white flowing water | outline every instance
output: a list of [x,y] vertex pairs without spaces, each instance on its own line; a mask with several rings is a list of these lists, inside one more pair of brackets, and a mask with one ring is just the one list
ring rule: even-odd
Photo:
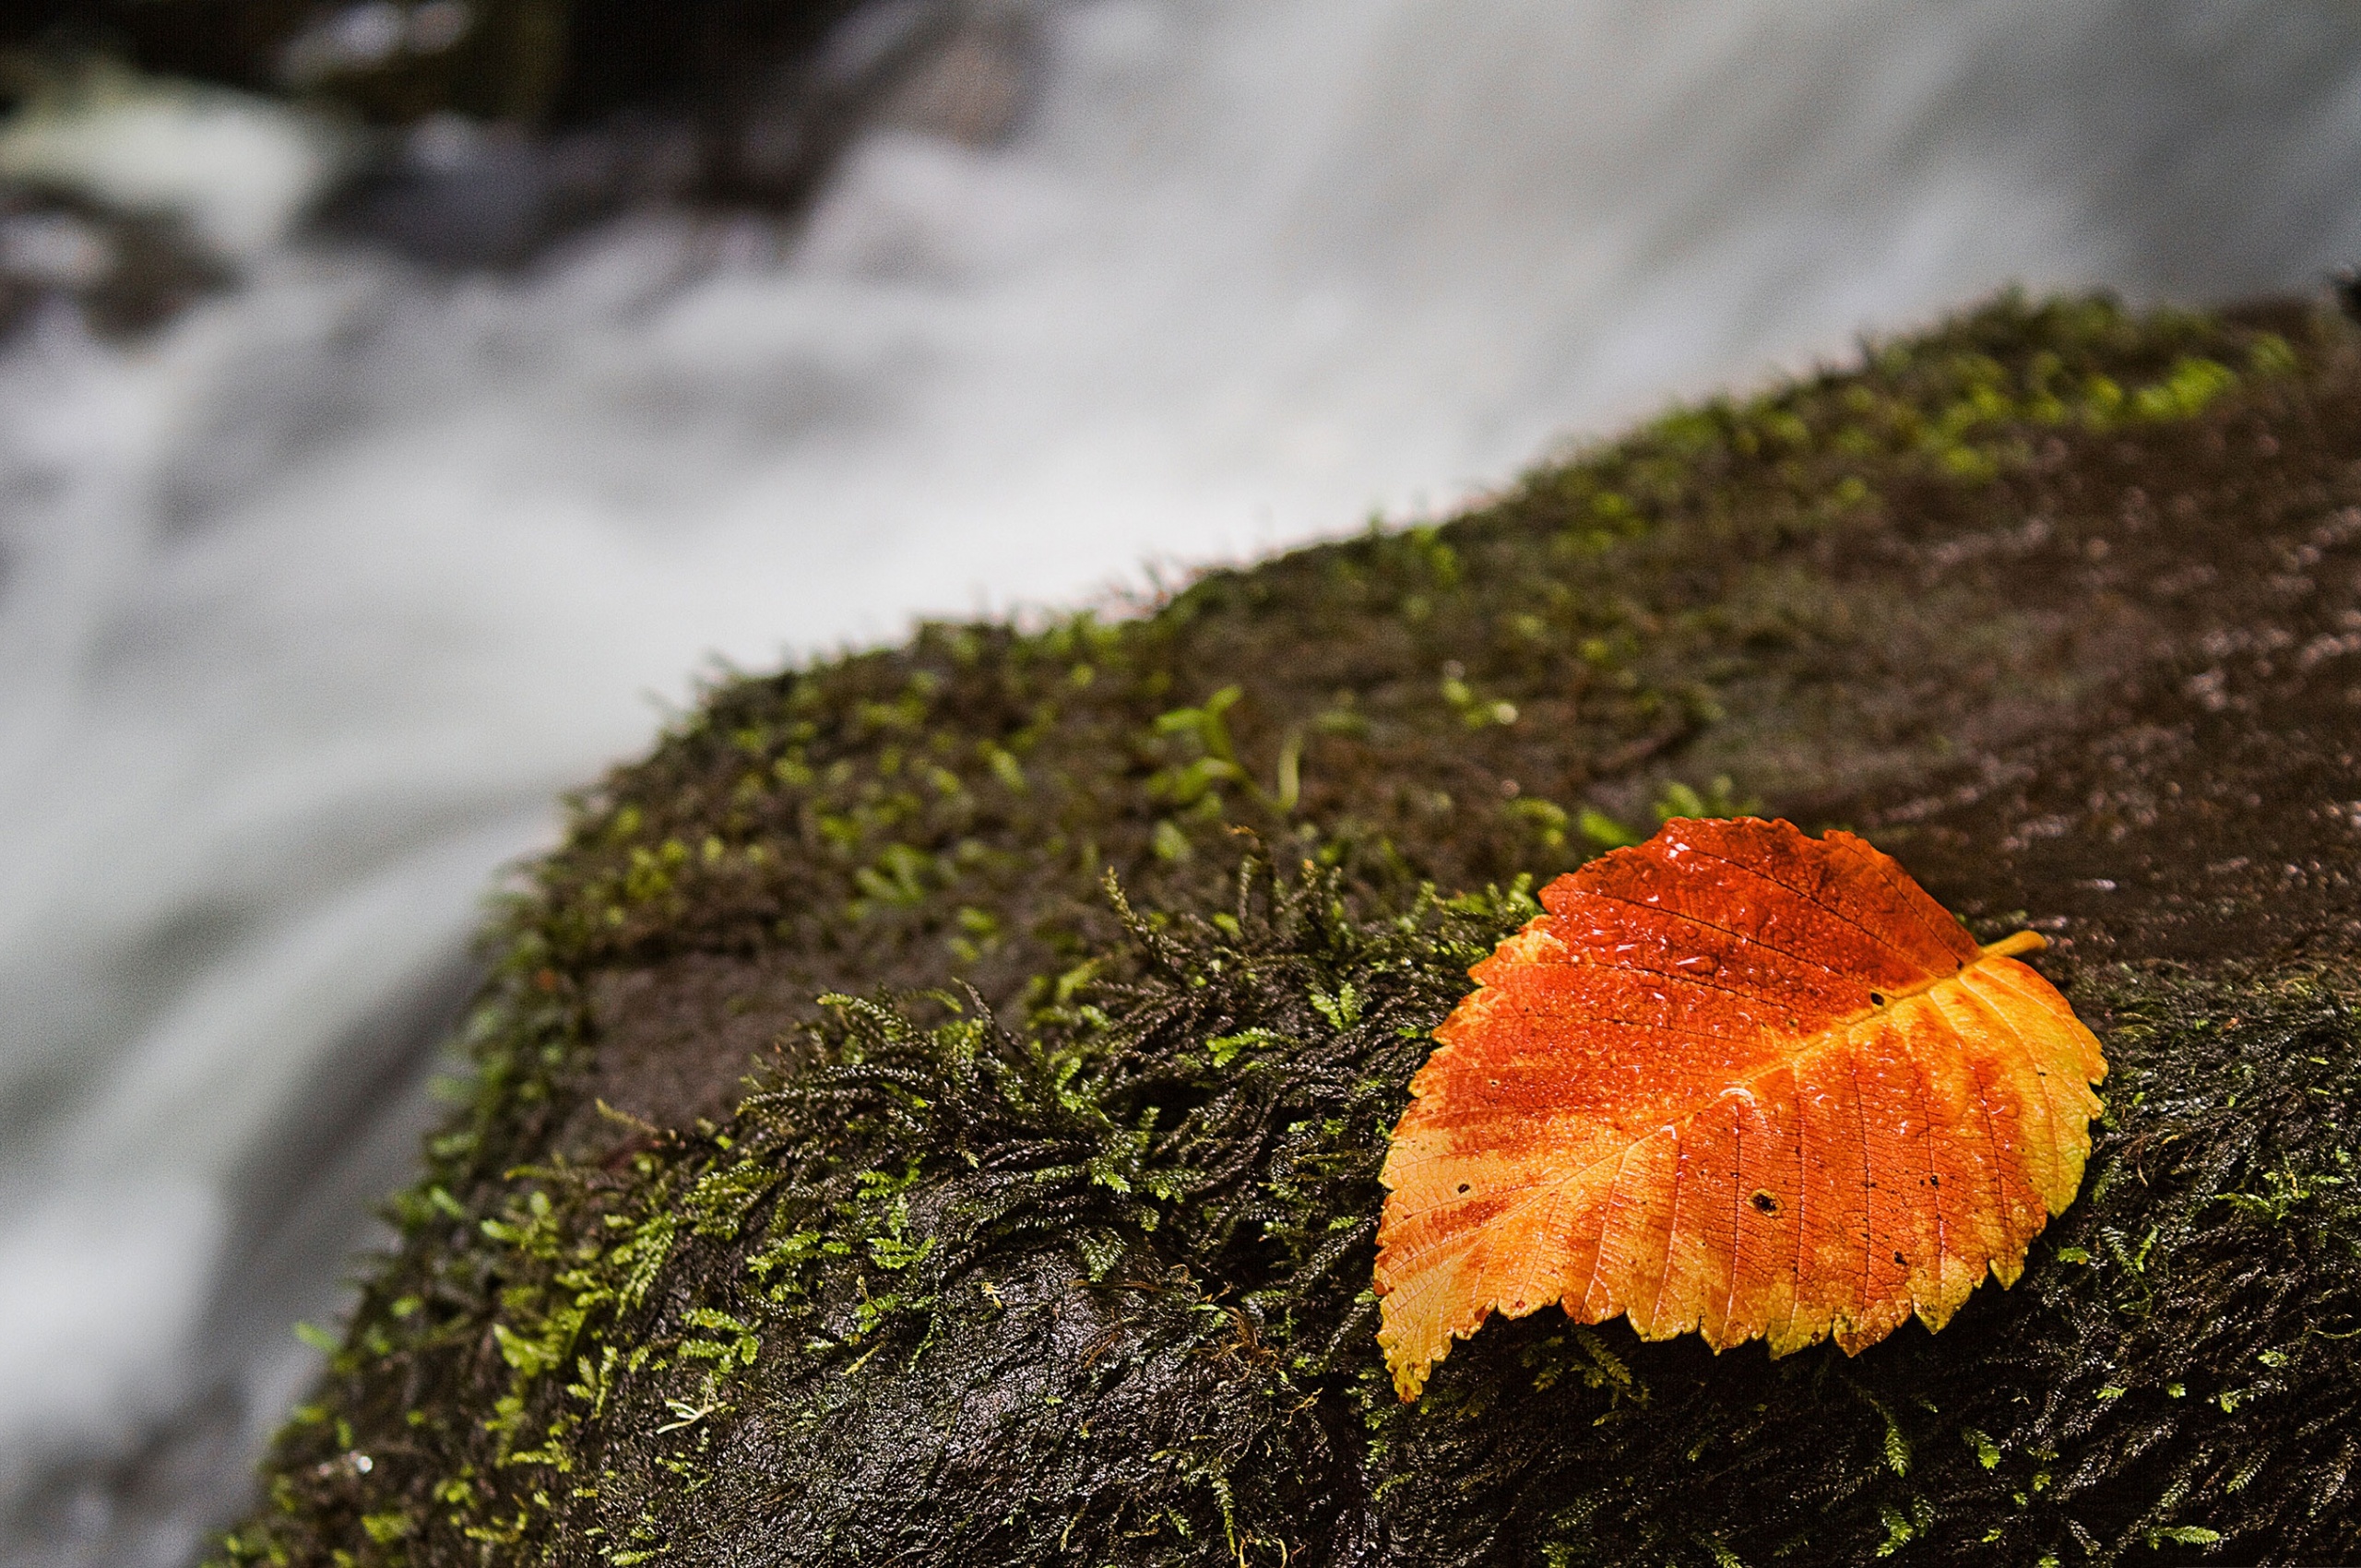
[[[254,238],[242,283],[135,346],[104,345],[57,312],[0,350],[0,1511],[31,1518],[0,1560],[172,1562],[314,1364],[288,1326],[337,1310],[338,1265],[425,1121],[416,1041],[447,1016],[480,899],[502,863],[549,841],[557,792],[639,748],[716,657],[745,668],[898,633],[913,616],[1085,601],[1158,564],[1228,559],[1457,502],[1546,451],[1684,393],[1802,365],[2013,280],[2200,300],[2299,287],[2361,254],[2361,13],[2343,0],[1777,0],[1641,6],[1591,0],[1042,0],[1040,97],[1008,143],[987,150],[882,132],[857,146],[791,244],[758,226],[646,215],[614,222],[520,277],[439,279],[350,249]],[[206,1454],[164,1480],[117,1462],[205,1409]],[[230,217],[264,234],[231,167]]]

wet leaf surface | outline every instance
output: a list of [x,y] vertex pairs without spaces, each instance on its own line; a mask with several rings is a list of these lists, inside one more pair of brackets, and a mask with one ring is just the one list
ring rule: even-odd
[[1432,1364],[1494,1312],[1518,1318],[1555,1301],[1584,1324],[1626,1315],[1644,1339],[1698,1331],[1718,1349],[1761,1336],[1781,1354],[1829,1337],[1856,1353],[1915,1315],[1939,1330],[1987,1274],[2013,1284],[2031,1240],[2078,1190],[2105,1067],[2096,1040],[2047,980],[2009,956],[2043,945],[2031,932],[1983,947],[1890,858],[1849,832],[1811,839],[1786,821],[1673,819],[1648,843],[1611,853],[1545,888],[1540,914],[1471,972],[1480,986],[1445,1021],[1391,1145],[1376,1283],[1385,1303],[1380,1338],[1402,1398],[1416,1398]]

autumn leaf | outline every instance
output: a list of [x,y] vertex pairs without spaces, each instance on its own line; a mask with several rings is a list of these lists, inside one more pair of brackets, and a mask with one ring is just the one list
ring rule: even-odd
[[1855,1354],[1914,1315],[1939,1330],[1989,1272],[2013,1284],[2031,1240],[2077,1193],[2106,1066],[2096,1040],[2052,986],[2010,956],[2044,945],[2030,931],[1983,948],[1892,860],[1856,836],[1750,819],[1671,821],[1649,842],[1606,855],[1545,888],[1542,913],[1470,972],[1479,985],[1439,1028],[1387,1157],[1375,1288],[1382,1299],[1380,1340],[1401,1397],[1415,1399],[1434,1363],[1493,1312],[1519,1317],[1555,1301],[1583,1324],[1626,1315],[1643,1338],[1696,1331],[1718,1350],[1760,1336],[1776,1356],[1832,1336]]

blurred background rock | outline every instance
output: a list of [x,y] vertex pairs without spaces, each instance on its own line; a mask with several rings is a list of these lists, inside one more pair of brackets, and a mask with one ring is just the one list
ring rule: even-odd
[[222,279],[239,244],[208,244],[135,193],[116,210],[92,205],[88,179],[39,156],[36,129],[113,105],[165,80],[181,124],[157,139],[252,113],[228,93],[277,101],[305,113],[325,160],[291,203],[336,232],[444,266],[515,265],[570,229],[648,201],[736,205],[785,215],[806,202],[858,125],[897,123],[977,146],[997,141],[1015,123],[1033,63],[1022,8],[948,0],[699,0],[655,6],[621,0],[29,0],[0,21],[0,87],[21,115],[0,161],[0,321],[17,318],[47,291],[78,294],[105,330],[137,331]]

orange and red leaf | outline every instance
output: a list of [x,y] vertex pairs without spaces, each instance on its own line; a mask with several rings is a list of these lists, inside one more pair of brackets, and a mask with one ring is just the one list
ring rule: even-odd
[[1718,1349],[1762,1336],[1777,1355],[1831,1336],[1855,1353],[1914,1315],[1940,1329],[1988,1272],[2012,1284],[2033,1237],[2078,1191],[2105,1064],[2095,1039],[2048,982],[2010,956],[2043,944],[2029,932],[1984,949],[1890,858],[1846,832],[1812,839],[1786,822],[1673,820],[1648,844],[1616,851],[1548,885],[1539,915],[1470,972],[1479,985],[1441,1027],[1389,1150],[1375,1286],[1382,1300],[1380,1339],[1401,1396],[1414,1399],[1435,1362],[1493,1312],[1517,1317],[1554,1301],[1585,1324],[1623,1314],[1648,1339],[1697,1330]]

